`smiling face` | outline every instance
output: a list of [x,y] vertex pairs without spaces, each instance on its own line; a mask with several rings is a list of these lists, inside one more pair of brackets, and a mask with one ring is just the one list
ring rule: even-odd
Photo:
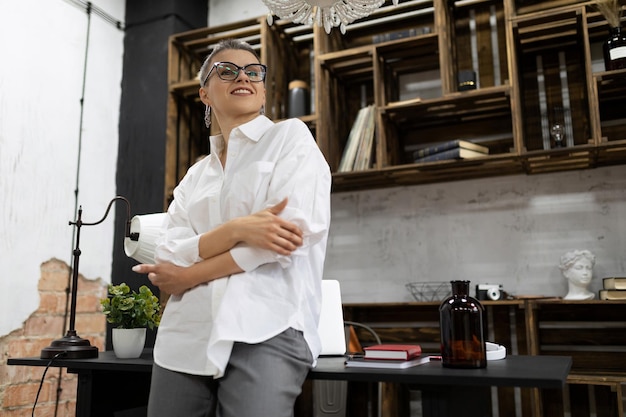
[[[227,127],[231,128],[247,122],[258,116],[261,108],[265,103],[265,87],[264,82],[252,82],[242,69],[233,81],[224,80],[219,77],[215,68],[210,74],[203,87],[199,91],[202,102],[211,107],[219,124],[223,129]],[[216,54],[210,65],[216,62],[230,62],[240,67],[259,62],[253,54],[244,50],[234,49],[226,49]]]

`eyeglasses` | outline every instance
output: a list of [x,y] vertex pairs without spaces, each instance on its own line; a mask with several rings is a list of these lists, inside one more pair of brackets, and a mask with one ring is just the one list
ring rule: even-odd
[[215,70],[219,78],[226,81],[233,81],[237,79],[241,70],[247,75],[251,82],[261,82],[265,80],[267,69],[267,65],[252,63],[254,64],[249,64],[242,67],[230,62],[215,62],[202,83],[203,87],[214,69]]

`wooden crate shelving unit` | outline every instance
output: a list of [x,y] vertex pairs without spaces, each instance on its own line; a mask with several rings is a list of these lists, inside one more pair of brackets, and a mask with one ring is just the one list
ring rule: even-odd
[[[301,26],[279,20],[268,26],[265,17],[173,35],[170,40],[168,128],[167,132],[166,195],[169,199],[173,188],[197,157],[208,152],[207,132],[203,125],[203,107],[198,99],[196,74],[203,60],[217,40],[232,37],[246,40],[257,48],[268,69],[266,114],[274,120],[286,118],[288,83],[299,78],[311,86],[311,114],[302,118],[309,126],[333,171],[333,192],[524,173],[534,174],[626,163],[626,70],[606,71],[599,51],[609,32],[607,23],[589,1],[563,0],[400,0],[398,7],[388,2],[368,17],[348,26],[346,35],[335,29],[328,36],[322,28]],[[371,166],[364,171],[336,172],[358,110],[367,104],[376,106],[375,150]],[[474,159],[414,163],[413,152],[418,148],[453,139],[463,139],[489,146],[489,155]],[[565,123],[567,148],[555,148],[549,129],[557,118]],[[459,91],[456,77],[463,70],[476,71],[477,90]]]
[[[626,362],[622,359],[626,350],[626,301],[577,301],[547,298],[543,299],[520,299],[496,301],[482,301],[486,314],[487,340],[506,346],[508,355],[547,355],[572,356],[573,362],[564,395],[558,390],[551,390],[547,393],[537,389],[500,387],[493,392],[492,401],[497,401],[497,416],[521,415],[525,417],[594,416],[623,417],[624,387],[626,383]],[[344,304],[344,319],[363,324],[374,330],[384,343],[419,343],[425,353],[440,353],[439,302],[414,302],[407,303]],[[409,396],[399,390],[389,389],[383,398],[383,416],[409,416],[404,403]],[[367,346],[376,343],[370,332],[354,327],[362,345]],[[356,410],[364,400],[357,392],[349,403],[350,410]]]

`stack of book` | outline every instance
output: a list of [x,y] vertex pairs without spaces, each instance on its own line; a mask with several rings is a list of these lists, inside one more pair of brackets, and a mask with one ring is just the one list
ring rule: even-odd
[[377,34],[372,37],[372,43],[379,43],[412,37],[420,35],[428,34],[432,32],[432,27],[423,27],[421,28],[415,28],[387,33]]
[[346,363],[347,367],[377,368],[394,369],[404,369],[426,363],[431,361],[433,357],[429,356],[421,356],[422,351],[420,345],[396,344],[379,344],[364,348],[364,355],[350,355]]
[[608,277],[603,279],[603,289],[599,291],[599,299],[604,300],[626,300],[626,277]]
[[444,160],[483,157],[489,154],[489,148],[485,146],[476,144],[468,141],[458,139],[456,140],[448,141],[425,147],[414,152],[413,154],[414,162],[418,163]]
[[375,122],[376,111],[374,106],[370,105],[361,109],[358,113],[355,121],[352,127],[339,165],[338,172],[345,172],[363,170],[370,168],[373,160],[372,156],[374,148]]

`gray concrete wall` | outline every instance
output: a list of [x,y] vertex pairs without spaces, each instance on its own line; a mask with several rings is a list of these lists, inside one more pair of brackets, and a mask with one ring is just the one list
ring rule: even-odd
[[501,283],[507,291],[517,295],[564,296],[568,286],[558,267],[561,254],[574,249],[590,249],[597,257],[591,289],[600,289],[602,276],[624,275],[626,262],[626,166],[529,176],[512,176],[405,187],[333,194],[332,221],[325,272],[325,278],[341,281],[344,302],[400,302],[414,299],[404,285],[410,282],[470,280],[472,286],[478,283]]

